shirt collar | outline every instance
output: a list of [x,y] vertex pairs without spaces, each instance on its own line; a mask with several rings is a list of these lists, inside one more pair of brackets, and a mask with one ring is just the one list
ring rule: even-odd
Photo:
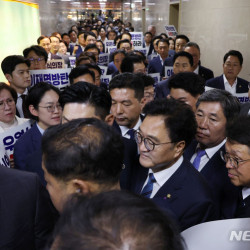
[[250,194],[250,188],[248,187],[244,187],[242,190],[242,194],[243,200],[249,196]]
[[45,130],[41,128],[38,124],[37,122],[36,125],[42,136],[43,134],[45,131]]
[[199,64],[196,69],[193,71],[195,74],[199,74]]
[[[210,148],[206,148],[205,151],[208,158],[211,159],[216,152],[225,144],[226,140],[226,137],[221,143],[216,146]],[[197,151],[200,147],[200,144],[198,144],[196,149]]]
[[26,88],[24,92],[22,94],[18,93],[17,92],[18,98],[22,95],[28,95],[28,89]]
[[183,156],[181,156],[173,165],[161,171],[154,173],[153,172],[151,168],[149,169],[149,173],[153,173],[155,178],[157,182],[160,186],[163,186],[165,183],[175,172],[181,165],[183,161]]
[[229,83],[225,75],[226,74],[223,74],[224,86],[226,84],[230,85],[230,87],[234,87],[237,83],[237,76],[236,79],[233,85],[231,86]]
[[[122,136],[125,136],[126,134],[129,130],[129,128],[125,126],[119,126],[121,130]],[[136,124],[132,129],[136,130],[134,131],[138,130],[142,122],[141,117],[140,119],[140,115],[138,121]]]

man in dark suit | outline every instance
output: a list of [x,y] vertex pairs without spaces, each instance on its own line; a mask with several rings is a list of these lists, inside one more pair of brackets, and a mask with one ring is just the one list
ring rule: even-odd
[[138,129],[141,124],[142,120],[141,113],[141,108],[145,102],[144,93],[144,86],[143,79],[138,75],[130,73],[123,73],[114,77],[111,81],[109,85],[109,89],[112,100],[111,113],[114,115],[115,121],[113,125],[117,131],[121,133],[122,136],[128,139],[134,139],[133,133]]
[[156,44],[157,46],[158,56],[154,58],[149,62],[148,69],[148,73],[159,73],[161,74],[165,60],[166,60],[165,66],[173,66],[173,63],[172,58],[168,57],[169,45],[169,41],[166,39],[159,39]]
[[221,89],[229,91],[230,93],[234,95],[238,93],[247,93],[248,91],[248,83],[247,81],[243,79],[238,77],[238,75],[241,71],[243,62],[243,58],[242,54],[238,51],[234,50],[230,50],[229,52],[225,54],[224,58],[223,69],[223,75],[220,76],[213,79],[211,79],[206,82],[206,86],[213,88]]
[[148,56],[152,54],[154,48],[153,46],[152,39],[153,37],[151,32],[146,32],[144,35],[143,49],[144,48],[146,48],[146,56],[148,59]]
[[[192,72],[193,61],[193,57],[188,53],[183,51],[182,52],[176,53],[173,58],[173,73],[176,74],[180,73],[181,72]],[[155,87],[156,99],[166,98],[170,92],[169,88],[168,87],[168,79],[157,83]]]
[[25,102],[28,92],[28,87],[29,87],[31,83],[30,72],[29,74],[30,61],[22,56],[16,55],[10,55],[12,56],[8,56],[2,61],[1,66],[3,73],[10,84],[10,86],[14,88],[17,93],[18,96],[16,104],[17,116],[22,117],[28,117],[28,111]]
[[185,51],[191,54],[193,58],[193,72],[200,75],[202,77],[206,80],[208,80],[215,77],[214,76],[213,71],[200,65],[200,48],[198,44],[193,42],[188,42],[185,46],[184,52]]
[[74,195],[91,196],[106,191],[119,189],[119,180],[123,165],[123,150],[124,148],[121,136],[110,126],[98,119],[94,118],[85,118],[81,119],[74,119],[61,125],[51,127],[46,130],[42,139],[43,164],[42,165],[47,183],[47,188],[55,208],[61,213],[66,202]]
[[83,31],[82,31],[77,34],[78,41],[78,45],[71,45],[69,49],[70,50],[70,54],[73,56],[79,57],[79,54],[80,56],[81,52],[83,52],[86,45],[85,42],[84,36],[85,32]]
[[233,201],[237,192],[231,183],[229,182],[225,165],[220,156],[220,151],[224,151],[226,138],[226,128],[238,116],[240,108],[239,101],[228,92],[223,90],[214,90],[216,89],[205,92],[200,96],[196,105],[196,118],[198,126],[196,134],[196,138],[185,151],[184,157],[191,162],[194,166],[208,182],[213,193],[213,196],[219,216],[223,218],[232,218],[233,215],[230,209],[230,205]]
[[232,184],[239,188],[239,198],[234,200],[235,202],[231,208],[235,208],[235,212],[234,217],[239,218],[250,217],[250,170],[249,172],[250,163],[250,116],[246,116],[245,118],[239,117],[227,130],[227,139],[225,147],[226,151],[223,157],[226,163],[226,167],[228,172],[228,176]]
[[142,166],[133,177],[133,183],[131,189],[134,192],[152,200],[161,207],[169,209],[175,214],[182,230],[195,225],[215,218],[212,199],[208,185],[201,175],[196,171],[190,163],[183,158],[183,152],[186,146],[188,146],[195,134],[197,125],[192,111],[187,104],[171,99],[156,100],[147,104],[143,111],[147,115],[135,135],[136,141],[138,145],[140,153],[139,161]]
[[47,240],[54,227],[55,217],[52,211],[52,205],[50,202],[48,194],[45,189],[41,184],[37,175],[34,174],[7,168],[0,166],[0,219],[1,223],[0,230],[0,249],[12,249],[25,250],[44,249]]
[[[85,82],[78,82],[65,89],[61,94],[59,100],[60,103],[63,108],[62,123],[65,123],[71,120],[79,118],[89,118],[94,117],[104,121],[111,126],[112,126],[114,119],[113,114],[110,114],[111,104],[111,98],[109,93],[104,89]],[[137,151],[137,147],[135,142],[126,138],[123,138],[124,147],[124,166],[121,173],[120,180],[120,184],[121,188],[126,189],[130,186],[130,176],[132,172],[132,166],[138,162]]]

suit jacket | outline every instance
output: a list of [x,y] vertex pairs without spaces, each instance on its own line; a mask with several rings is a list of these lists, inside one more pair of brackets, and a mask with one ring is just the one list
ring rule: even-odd
[[43,249],[50,234],[53,229],[55,221],[55,216],[52,205],[50,201],[49,196],[46,190],[39,181],[37,175],[13,169],[11,169],[0,166],[0,222],[1,220],[0,229],[0,249],[11,250],[26,250]]
[[[214,88],[225,90],[224,82],[223,77],[223,75],[220,76],[209,80],[208,80],[205,85],[209,87]],[[245,80],[241,78],[237,77],[236,93],[244,93],[248,92],[248,82]]]
[[250,110],[250,103],[243,103],[245,104],[241,104],[240,115],[248,115],[248,114]]
[[[152,53],[154,49],[153,44],[154,43],[150,43],[149,49],[147,54],[146,55],[147,59],[148,57],[148,55],[149,57]],[[143,42],[143,48],[146,48],[145,42]]]
[[[171,211],[175,214],[178,220],[181,230],[185,230],[185,229],[198,224],[204,222],[211,220],[216,219],[213,202],[210,191],[208,185],[201,175],[194,168],[189,162],[184,159],[180,167],[176,171],[165,183],[159,190],[152,199],[158,206],[169,209]],[[133,186],[131,187],[131,191],[139,195],[146,179],[148,174],[148,168],[139,167],[137,172],[133,178]]]
[[158,54],[158,56],[152,59],[149,63],[148,68],[148,72],[149,74],[154,73],[161,73],[162,69],[162,67],[163,67],[161,63],[160,57]]
[[[76,55],[75,53],[76,58],[80,56],[78,55],[82,54],[80,53],[83,52],[83,51],[80,45],[78,45],[78,49],[76,51]],[[71,46],[70,47],[70,54],[73,56],[72,54],[74,49],[74,45],[73,45]]]
[[168,79],[164,80],[163,80],[157,83],[156,82],[155,89],[156,99],[163,99],[161,98],[165,99],[168,95],[170,92],[169,88],[168,87]]
[[50,52],[51,56],[51,60],[56,59],[61,59],[63,58],[55,54],[51,53]]
[[37,124],[34,124],[32,128],[25,133],[16,143],[14,147],[14,158],[15,168],[23,170],[26,170],[27,158],[35,152],[40,150],[41,152],[41,140],[42,136],[37,126]]
[[[220,151],[225,151],[225,145],[223,145],[213,156],[203,168],[199,173],[205,178],[209,185],[212,191],[213,199],[215,203],[217,212],[220,218],[228,219],[234,217],[235,209],[234,201],[237,200],[238,194],[238,189],[231,183],[225,166],[225,162],[221,159],[220,155]],[[184,153],[184,156],[189,162],[196,150],[198,142],[195,139],[187,148]]]
[[209,69],[202,66],[199,66],[199,72],[198,72],[200,76],[204,78],[206,81],[212,78],[214,78],[214,74],[213,71],[212,71]]
[[165,66],[168,66],[173,67],[173,56],[166,58],[164,62],[161,74],[161,76],[165,76]]

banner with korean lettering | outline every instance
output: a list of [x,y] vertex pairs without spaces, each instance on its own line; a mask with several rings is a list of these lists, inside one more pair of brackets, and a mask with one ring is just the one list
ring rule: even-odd
[[174,25],[166,25],[165,28],[166,32],[169,38],[170,37],[176,37],[177,35],[178,34]]
[[101,78],[101,82],[107,85],[109,85],[110,80],[111,82],[112,76],[110,75],[102,75]]
[[108,53],[104,53],[99,55],[98,64],[99,65],[107,66],[109,61],[109,54]]
[[[240,103],[248,103],[250,100],[248,94],[248,92],[244,93],[236,93],[232,95],[236,97],[237,97]],[[205,91],[210,91],[208,90],[217,89],[215,88],[210,87],[206,86],[205,86]]]
[[4,132],[0,133],[0,149],[1,147],[0,154],[0,161],[4,166],[9,167],[9,160],[10,158],[13,159],[14,147],[14,145],[19,138],[26,132],[31,128],[31,121],[28,120],[28,121],[10,129]]
[[165,78],[167,79],[173,75],[173,67],[171,66],[165,66]]
[[105,46],[106,52],[107,52],[110,53],[108,52],[110,47],[114,47],[115,45],[114,40],[106,40],[105,42]]
[[130,32],[130,33],[132,37],[132,38],[131,41],[132,39],[134,49],[140,48],[143,47],[143,32]]
[[147,75],[151,76],[155,81],[155,83],[161,82],[160,81],[160,73],[152,73]]
[[60,69],[65,68],[65,63],[63,59],[58,59],[54,60],[49,60],[46,65],[47,65],[47,68],[50,69]]
[[69,74],[71,71],[71,69],[69,68],[65,68],[63,69],[56,69],[36,70],[30,70],[31,78],[31,86],[33,86],[39,82],[43,82],[41,81],[47,82],[60,89],[61,90],[70,85],[69,78]]

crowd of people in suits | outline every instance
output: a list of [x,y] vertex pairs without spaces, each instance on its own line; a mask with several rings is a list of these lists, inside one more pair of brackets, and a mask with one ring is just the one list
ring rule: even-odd
[[[14,146],[14,158],[10,159],[10,169],[0,165],[0,249],[126,249],[165,249],[184,249],[184,243],[179,232],[198,224],[214,220],[250,217],[250,103],[240,104],[237,97],[242,94],[250,95],[249,83],[238,76],[243,66],[243,55],[237,50],[228,50],[223,59],[223,75],[214,78],[213,71],[201,65],[199,44],[190,41],[186,35],[177,35],[174,40],[163,33],[158,36],[152,24],[144,35],[144,46],[146,54],[133,49],[130,32],[133,28],[130,23],[124,24],[119,20],[107,23],[100,20],[94,24],[86,20],[79,26],[72,26],[68,33],[60,34],[56,32],[49,36],[40,36],[35,45],[25,48],[22,55],[9,55],[0,64],[7,81],[0,83],[0,133],[5,133],[12,128],[30,120],[32,127],[19,138]],[[46,69],[46,62],[62,58],[70,68],[70,56],[76,56],[76,64],[69,74],[70,85],[62,91],[47,82],[40,82],[30,88],[31,81],[29,70]],[[108,85],[101,81],[102,70],[98,65],[98,56],[105,51],[105,40],[113,40],[117,48],[110,57],[107,73],[113,77]],[[164,66],[173,67],[173,75],[167,79]],[[156,83],[150,73],[159,73],[162,80]]]

